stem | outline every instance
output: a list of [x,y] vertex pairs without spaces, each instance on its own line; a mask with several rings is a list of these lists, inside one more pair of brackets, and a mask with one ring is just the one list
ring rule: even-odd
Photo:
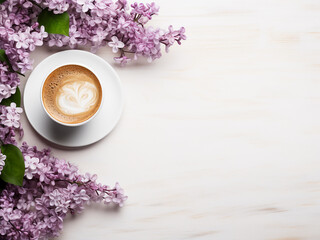
[[17,71],[14,72],[16,73],[24,77],[25,77],[25,75]]
[[[18,229],[16,227],[10,220],[8,221],[10,224],[15,230],[16,231],[19,233],[20,236],[22,232]],[[25,235],[25,234],[24,233],[24,235]]]
[[130,53],[136,53],[134,52],[122,50],[123,52]]
[[[55,181],[66,182],[72,184],[77,184],[78,186],[82,186],[86,188],[87,188],[86,184],[91,182],[91,180],[90,180],[86,183],[76,182],[72,182],[68,180],[64,180],[56,179],[57,180],[52,180]],[[104,193],[108,194],[109,196],[110,194],[108,192],[117,190],[114,188],[112,189],[105,190]],[[103,192],[103,191],[102,191],[98,189],[94,191],[98,194],[96,195],[101,195],[97,192]]]
[[144,28],[144,25],[143,24],[139,22],[139,18],[140,19],[142,15],[140,14],[137,15],[137,13],[134,18],[134,22],[135,22],[140,25]]
[[143,29],[144,27],[145,26],[141,23],[137,21],[138,24],[142,26]]
[[44,9],[37,3],[33,0],[29,0],[29,1],[38,7],[42,10]]

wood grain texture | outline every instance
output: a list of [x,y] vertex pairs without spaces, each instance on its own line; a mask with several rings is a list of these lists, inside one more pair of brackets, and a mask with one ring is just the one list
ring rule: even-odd
[[[84,172],[97,173],[101,182],[112,184],[118,180],[129,196],[126,206],[121,209],[107,208],[103,206],[91,206],[79,217],[67,219],[61,240],[79,239],[114,240],[206,239],[265,240],[320,240],[320,147],[320,2],[316,0],[183,0],[156,0],[161,7],[159,16],[155,17],[152,24],[163,28],[171,24],[186,27],[188,39],[180,47],[175,46],[159,60],[151,64],[141,61],[124,68],[115,67],[122,80],[126,96],[126,106],[120,123],[108,137],[94,145],[82,149],[66,150],[53,147],[53,153],[74,163]],[[26,119],[22,119],[26,134],[24,140],[43,147],[48,145],[31,128]],[[33,56],[36,64],[57,50],[42,47]],[[111,63],[113,56],[109,49],[104,48],[97,53]]]

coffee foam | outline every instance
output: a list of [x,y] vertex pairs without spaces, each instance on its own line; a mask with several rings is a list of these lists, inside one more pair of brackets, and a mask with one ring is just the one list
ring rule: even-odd
[[53,71],[47,78],[44,83],[42,93],[42,97],[44,105],[48,113],[55,119],[63,123],[80,123],[87,120],[94,115],[100,106],[102,98],[102,92],[100,83],[96,76],[89,70],[81,66],[75,65],[65,65]]
[[97,103],[98,99],[98,90],[95,85],[87,82],[75,79],[75,80],[67,83],[62,86],[59,90],[59,92],[56,97],[57,105],[58,109],[62,112],[67,115],[73,115],[83,113],[89,111],[91,107]]

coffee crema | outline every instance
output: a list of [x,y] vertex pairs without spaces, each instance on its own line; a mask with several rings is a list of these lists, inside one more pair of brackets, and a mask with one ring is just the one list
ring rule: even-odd
[[73,124],[81,123],[91,118],[98,110],[101,104],[102,98],[102,89],[99,80],[91,71],[84,67],[77,65],[64,65],[51,72],[44,82],[42,90],[42,98],[45,109],[54,119],[62,123]]

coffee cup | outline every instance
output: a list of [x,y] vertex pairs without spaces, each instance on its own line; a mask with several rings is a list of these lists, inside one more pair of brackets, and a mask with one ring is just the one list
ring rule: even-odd
[[84,66],[73,64],[61,66],[53,70],[44,80],[41,87],[41,102],[44,110],[51,119],[57,123],[66,126],[73,127],[80,126],[87,123],[95,117],[101,108],[103,101],[103,95],[101,83],[94,73],[86,67]]

